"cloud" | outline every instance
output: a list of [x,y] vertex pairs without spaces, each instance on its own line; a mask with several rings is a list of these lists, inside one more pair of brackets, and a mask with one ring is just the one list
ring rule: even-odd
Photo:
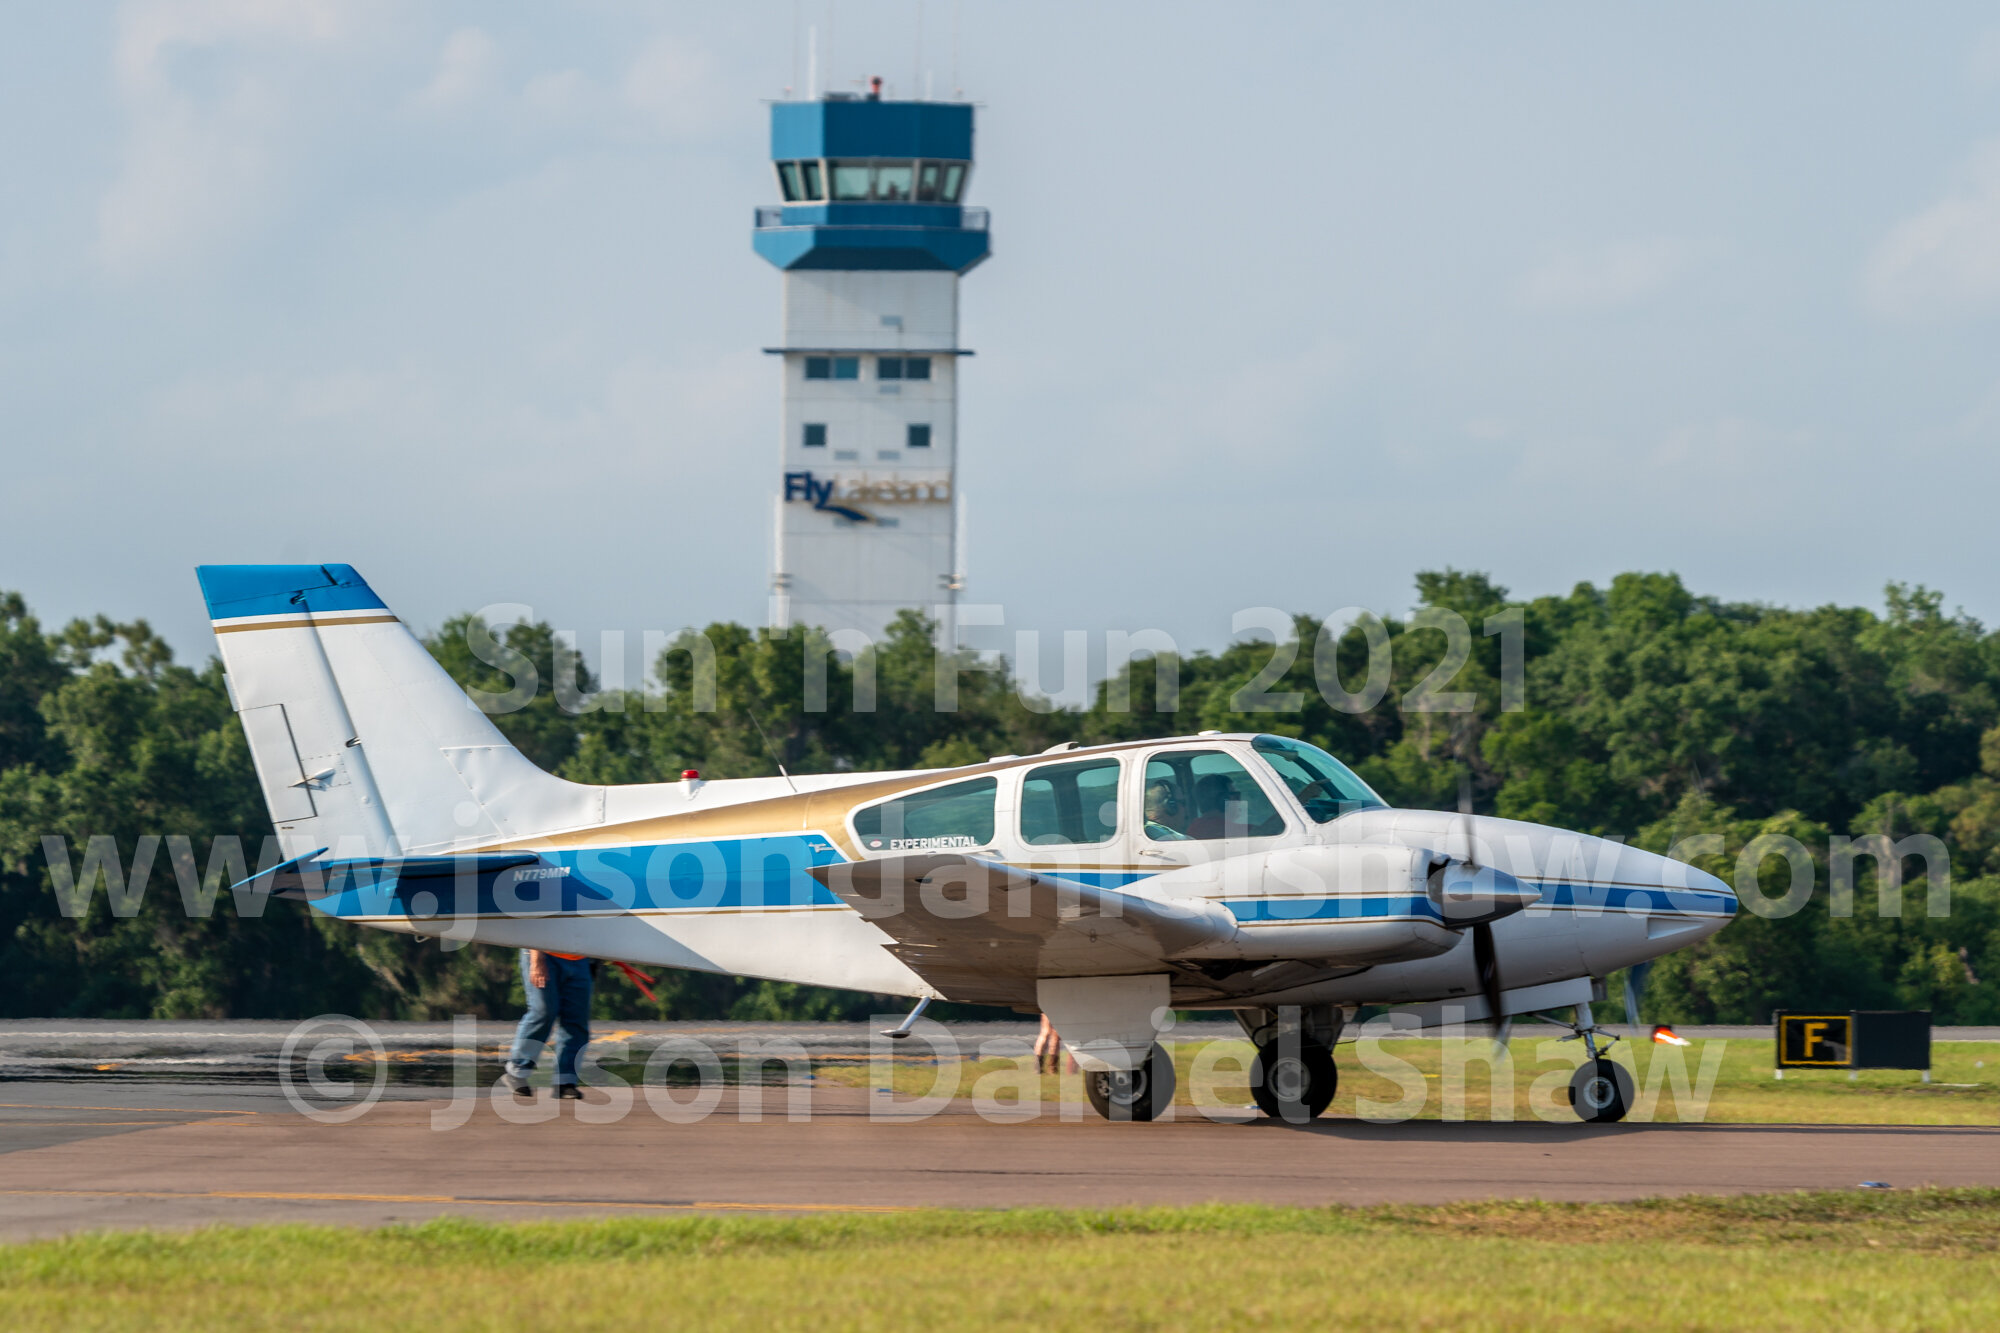
[[371,7],[323,0],[289,0],[281,5],[254,0],[138,0],[119,9],[112,60],[113,82],[129,126],[119,173],[99,201],[98,244],[101,261],[113,271],[132,272],[171,259],[240,228],[261,209],[282,160],[279,148],[289,117],[288,82],[270,59],[239,59],[246,52],[261,56],[334,47],[348,41]]
[[650,40],[635,59],[624,77],[621,93],[627,106],[647,117],[658,131],[670,137],[683,138],[699,134],[713,123],[720,100],[735,95],[718,80],[709,51],[673,34],[660,34]]
[[1114,447],[1068,461],[1079,483],[1088,481],[1090,468],[1102,468],[1109,475],[1126,475],[1137,461],[1154,477],[1269,476],[1314,454],[1324,436],[1326,408],[1348,389],[1353,373],[1353,355],[1345,344],[1321,339],[1285,357],[1252,358],[1148,383],[1143,393],[1114,398],[1100,413],[1099,440],[1135,443],[1138,453]]
[[446,40],[432,79],[416,98],[419,105],[440,109],[462,106],[480,99],[492,90],[497,82],[500,64],[499,45],[490,34],[475,26],[454,31]]
[[2000,140],[1984,145],[1966,165],[1956,188],[1942,200],[1894,225],[1872,253],[1864,271],[1863,288],[1868,304],[1879,313],[1898,318],[1933,318],[1978,313],[2000,304]]
[[1977,41],[1972,44],[1969,65],[1970,71],[1975,81],[1985,83],[2000,81],[2000,29],[1990,29],[1982,34]]
[[577,68],[549,70],[527,78],[519,96],[527,111],[542,121],[596,134],[641,135],[677,140],[691,139],[711,130],[719,118],[734,111],[734,92],[722,85],[708,49],[670,34],[653,36],[641,48],[622,74],[602,78]]
[[1697,257],[1694,247],[1675,238],[1660,237],[1629,240],[1559,256],[1528,274],[1519,288],[1522,300],[1530,306],[1549,310],[1602,311],[1633,305],[1659,294],[1691,268]]

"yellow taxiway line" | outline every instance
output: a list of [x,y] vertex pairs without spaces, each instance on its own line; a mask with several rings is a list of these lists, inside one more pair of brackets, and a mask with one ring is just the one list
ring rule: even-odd
[[447,1204],[490,1207],[571,1208],[609,1208],[681,1212],[720,1211],[871,1213],[898,1213],[918,1210],[912,1206],[704,1201],[678,1203],[608,1200],[562,1200],[495,1198],[437,1195],[370,1193],[246,1191],[123,1191],[116,1190],[0,1188],[0,1196],[70,1198],[348,1202]]

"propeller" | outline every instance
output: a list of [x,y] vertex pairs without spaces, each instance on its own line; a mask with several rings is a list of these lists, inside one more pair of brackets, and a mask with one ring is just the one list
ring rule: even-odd
[[[1489,1019],[1493,1026],[1493,1037],[1496,1044],[1504,1045],[1512,1019],[1502,1013],[1502,983],[1491,921],[1484,921],[1470,927],[1473,945],[1475,976],[1480,993],[1487,1002]],[[1467,865],[1475,865],[1473,829],[1468,792],[1461,792],[1460,831],[1463,842],[1463,858]]]
[[1643,992],[1654,961],[1649,959],[1628,968],[1624,981],[1624,1000],[1627,1023],[1636,1026],[1644,1024],[1640,1014],[1640,998]]
[[1505,1027],[1509,1026],[1508,1019],[1502,1015],[1502,986],[1491,922],[1483,922],[1471,927],[1473,945],[1475,973],[1480,992],[1487,1002],[1489,1016],[1495,1027],[1497,1040],[1504,1040]]

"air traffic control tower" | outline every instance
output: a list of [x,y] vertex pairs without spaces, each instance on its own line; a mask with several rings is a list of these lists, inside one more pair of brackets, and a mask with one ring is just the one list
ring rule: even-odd
[[[783,358],[783,429],[772,570],[771,624],[860,631],[876,642],[900,609],[952,607],[964,580],[958,545],[961,497],[957,487],[957,383],[959,360],[958,279],[989,255],[987,210],[963,205],[973,157],[973,108],[965,103],[879,100],[879,94],[773,104],[772,153],[781,204],[757,208],[754,249],[783,273],[783,338],[770,352]],[[947,635],[956,635],[949,609],[940,617]]]

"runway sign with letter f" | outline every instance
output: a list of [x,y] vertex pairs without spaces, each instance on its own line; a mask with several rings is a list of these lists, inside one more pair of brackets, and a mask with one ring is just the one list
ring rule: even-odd
[[1794,1014],[1780,1010],[1775,1015],[1776,1077],[1782,1078],[1785,1068],[1845,1068],[1850,1066],[1852,1021],[1849,1014]]

